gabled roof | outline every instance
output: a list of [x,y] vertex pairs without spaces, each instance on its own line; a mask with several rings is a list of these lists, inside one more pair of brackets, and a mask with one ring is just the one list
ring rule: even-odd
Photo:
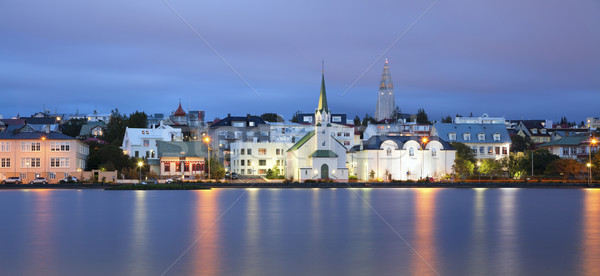
[[75,140],[75,138],[66,135],[61,133],[55,132],[46,133],[44,132],[19,132],[15,133],[11,132],[0,132],[0,140],[11,140],[15,139],[26,140],[42,140],[42,137],[44,137],[48,140]]
[[542,144],[537,146],[538,147],[543,147],[562,146],[578,146],[583,141],[585,141],[590,138],[587,136],[568,136],[559,139]]
[[303,145],[311,138],[315,135],[315,131],[313,130],[309,132],[304,136],[297,142],[291,147],[286,151],[288,152],[299,149],[302,145]]
[[79,135],[81,136],[90,135],[95,127],[100,127],[105,130],[106,128],[106,126],[104,122],[103,121],[100,121],[96,122],[87,122],[86,124],[82,125]]
[[309,155],[309,157],[316,158],[335,158],[339,156],[337,154],[330,150],[316,150],[316,151]]
[[[453,132],[456,134],[456,141],[463,143],[511,143],[511,140],[505,125],[503,124],[471,124],[439,123],[433,125],[434,130],[440,138],[450,141],[449,138],[449,134]],[[479,141],[477,135],[477,134],[485,133],[485,141]],[[471,133],[471,139],[466,141],[462,135],[466,133]],[[500,133],[500,140],[496,142],[493,138],[493,134]]]
[[246,122],[246,126],[249,126],[249,122],[254,122],[254,126],[258,126],[260,124],[266,124],[264,120],[257,116],[253,116],[247,115],[246,117],[236,116],[229,116],[223,119],[212,124],[210,127],[231,126],[233,121],[242,121]]

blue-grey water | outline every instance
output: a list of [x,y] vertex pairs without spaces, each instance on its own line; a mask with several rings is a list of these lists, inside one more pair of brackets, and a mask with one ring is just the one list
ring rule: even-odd
[[114,191],[92,190],[0,190],[0,275],[600,275],[600,190],[582,189],[216,189],[207,191]]

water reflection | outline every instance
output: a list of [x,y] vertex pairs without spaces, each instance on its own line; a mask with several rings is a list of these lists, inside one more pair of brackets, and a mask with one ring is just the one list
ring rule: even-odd
[[434,271],[436,262],[435,233],[435,222],[436,216],[435,212],[436,202],[436,196],[438,189],[422,188],[420,189],[415,189],[415,220],[414,230],[416,237],[413,245],[415,250],[419,255],[414,254],[411,263],[411,275],[437,275],[436,271]]
[[582,241],[583,245],[582,260],[583,271],[585,275],[600,275],[600,190],[596,189],[586,189],[585,192],[584,206],[583,223],[583,233]]
[[471,244],[469,261],[470,263],[469,272],[472,274],[484,274],[486,266],[485,250],[486,246],[486,236],[487,230],[485,218],[485,214],[486,210],[485,205],[485,198],[486,188],[474,188],[475,196],[473,208],[473,220],[471,232]]
[[221,263],[220,250],[222,242],[219,235],[221,230],[219,220],[219,204],[218,200],[219,196],[219,189],[211,190],[196,190],[196,210],[194,210],[196,217],[195,229],[197,230],[195,237],[199,238],[193,249],[192,257],[193,270],[193,274],[198,275],[213,275],[222,274],[219,270]]
[[500,207],[500,223],[498,231],[499,239],[499,254],[497,271],[499,271],[501,275],[518,275],[519,260],[518,256],[517,239],[517,213],[518,207],[516,201],[518,189],[514,188],[501,188]]
[[148,232],[149,228],[147,219],[148,213],[146,201],[147,201],[147,195],[148,191],[133,191],[134,197],[132,215],[132,229],[130,241],[131,243],[130,248],[131,252],[129,255],[131,259],[129,263],[130,274],[137,274],[141,273],[147,275],[151,272],[147,270],[149,267],[143,258],[148,256],[144,253],[148,251],[148,238],[149,234]]
[[55,224],[53,214],[55,214],[54,207],[51,200],[53,199],[52,190],[40,189],[35,189],[31,190],[25,190],[31,194],[34,198],[32,224],[28,230],[31,231],[29,242],[33,245],[26,247],[32,251],[25,254],[28,259],[26,267],[26,271],[25,275],[58,275],[56,264],[54,257],[56,255],[55,250],[57,245],[54,244]]

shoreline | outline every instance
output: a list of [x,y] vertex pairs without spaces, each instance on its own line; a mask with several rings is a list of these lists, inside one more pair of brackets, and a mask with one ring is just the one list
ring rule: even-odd
[[[404,183],[368,182],[348,182],[318,183],[281,183],[250,182],[246,183],[183,183],[171,184],[168,186],[175,187],[180,186],[182,189],[169,189],[172,190],[188,190],[192,186],[201,186],[209,188],[330,188],[431,188],[569,188],[573,189],[590,188],[600,188],[600,183],[589,187],[587,183],[572,183],[526,182],[513,183],[483,182],[479,183],[475,182],[458,182]],[[54,189],[58,190],[65,189],[94,189],[119,190],[114,187],[130,186],[128,185],[114,185],[98,183],[89,184],[73,183],[71,184],[0,184],[0,190],[23,189]],[[141,186],[152,186],[157,184],[149,184]],[[142,190],[154,190],[152,189],[139,189]]]

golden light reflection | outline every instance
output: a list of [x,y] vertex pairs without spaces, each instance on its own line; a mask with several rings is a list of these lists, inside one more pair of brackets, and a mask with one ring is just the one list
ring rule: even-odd
[[600,275],[600,190],[596,189],[586,189],[585,194],[584,205],[582,243],[583,243],[582,256],[582,264],[584,275]]
[[486,227],[485,216],[485,193],[487,188],[474,188],[475,194],[475,201],[473,207],[473,220],[471,236],[472,240],[469,261],[469,274],[476,275],[481,275],[485,274],[486,263],[485,262],[485,244],[486,234],[488,230]]
[[517,225],[517,217],[518,211],[516,199],[517,197],[518,188],[502,188],[501,191],[500,206],[499,210],[500,214],[499,237],[499,260],[503,260],[498,265],[500,275],[518,275],[519,260],[517,244],[517,236],[518,232]]
[[221,264],[220,249],[220,225],[217,221],[220,214],[218,198],[219,189],[214,189],[210,190],[195,190],[196,196],[196,224],[195,228],[197,231],[196,236],[201,237],[195,246],[192,259],[194,275],[216,275],[220,274],[219,268]]
[[133,259],[128,263],[130,264],[129,268],[131,269],[130,274],[140,273],[148,275],[151,271],[139,271],[142,269],[146,269],[150,267],[143,265],[146,260],[138,259],[142,256],[146,256],[149,241],[148,240],[148,212],[146,202],[147,191],[139,190],[137,191],[133,191],[134,195],[132,218],[132,225],[133,231],[130,240],[131,244],[130,248],[131,252],[129,255]]
[[29,263],[33,264],[26,267],[26,271],[25,275],[52,275],[58,273],[56,266],[55,268],[56,261],[53,257],[57,254],[53,251],[58,247],[53,243],[54,239],[55,229],[53,218],[54,212],[53,205],[51,201],[51,193],[54,191],[47,189],[33,189],[28,191],[36,198],[31,202],[34,202],[34,216],[32,221],[33,225],[29,228],[33,231],[29,242],[33,245],[25,247],[33,250],[27,254],[29,259]]
[[249,188],[248,190],[246,208],[246,216],[244,236],[244,242],[240,249],[244,249],[243,260],[242,258],[243,267],[247,269],[245,272],[251,275],[260,275],[259,271],[254,271],[251,269],[258,269],[261,267],[256,257],[260,255],[260,251],[259,250],[261,241],[260,239],[261,235],[260,222],[260,212],[259,195],[262,190],[255,188]]
[[436,194],[439,189],[431,188],[418,189],[415,189],[415,231],[415,237],[414,246],[415,250],[421,257],[421,258],[414,253],[411,263],[411,275],[436,275],[435,271],[433,271],[427,264],[435,268],[436,259],[435,240],[435,212]]

